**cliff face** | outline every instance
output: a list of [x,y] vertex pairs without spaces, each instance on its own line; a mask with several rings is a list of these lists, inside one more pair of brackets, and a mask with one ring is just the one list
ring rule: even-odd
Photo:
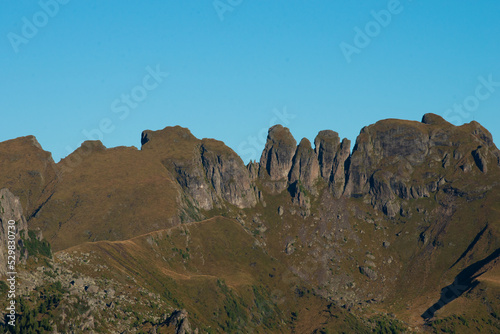
[[253,207],[257,202],[254,189],[248,171],[240,157],[233,151],[227,148],[222,142],[211,139],[203,139],[200,149],[201,153],[201,159],[205,175],[212,187],[218,197],[240,208],[244,208]]
[[[458,127],[447,122],[438,115],[425,114],[420,122],[389,119],[380,121],[361,130],[351,157],[350,152],[350,141],[345,139],[341,142],[337,133],[330,130],[320,131],[315,139],[315,150],[305,137],[298,145],[288,129],[278,125],[270,128],[266,144],[260,160],[258,178],[265,190],[275,194],[288,189],[294,202],[307,206],[308,198],[318,195],[317,190],[318,180],[323,179],[334,198],[347,197],[361,197],[392,218],[402,210],[402,200],[414,199],[428,197],[442,187],[458,186],[463,173],[488,173],[489,168],[500,166],[500,152],[494,144],[490,133],[478,123],[474,122]],[[255,174],[256,167],[252,165],[248,167],[251,174]]]
[[312,193],[316,193],[315,186],[316,181],[319,176],[319,164],[316,152],[311,147],[311,143],[304,137],[296,149],[292,162],[291,169],[289,173],[289,183],[300,182]]
[[330,130],[325,130],[319,132],[315,140],[315,150],[317,154],[321,171],[322,178],[330,184],[334,196],[338,198],[341,196],[344,190],[345,182],[346,162],[350,155],[350,146],[351,142],[345,138],[341,142],[338,133]]
[[159,131],[144,131],[142,137],[142,150],[149,151],[162,161],[163,165],[170,171],[188,197],[189,201],[196,207],[206,210],[221,206],[225,201],[240,208],[251,207],[257,203],[249,172],[239,156],[222,142],[210,139],[198,140],[186,128],[176,127],[168,127]]
[[178,127],[168,127],[162,130],[156,131],[145,130],[142,135],[142,145],[141,150],[145,152],[149,152],[150,156],[160,160],[163,165],[171,174],[174,180],[176,180],[184,193],[189,197],[189,201],[196,207],[207,210],[213,208],[216,199],[205,179],[205,175],[201,158],[200,145],[200,141],[193,136],[188,129],[183,128]]
[[260,159],[260,167],[259,176],[266,190],[272,193],[278,193],[287,188],[288,179],[288,175],[292,166],[292,162],[296,148],[296,142],[288,129],[280,125],[275,125],[269,129],[267,140]]
[[[13,219],[16,223],[15,237],[16,243],[16,256],[15,261],[16,265],[20,263],[21,259],[21,249],[22,245],[21,234],[22,232],[27,239],[28,237],[28,229],[27,222],[24,216],[20,200],[10,192],[7,188],[0,189],[0,245],[3,245],[0,249],[0,276],[4,275],[8,272],[7,268],[8,258],[7,248],[9,237],[8,228],[8,221]],[[25,254],[23,254],[24,258]]]

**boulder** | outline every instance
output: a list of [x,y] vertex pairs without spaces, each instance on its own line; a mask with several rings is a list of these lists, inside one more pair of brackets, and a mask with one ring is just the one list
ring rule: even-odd
[[359,267],[360,273],[364,275],[370,279],[372,280],[376,280],[378,278],[378,274],[372,269],[366,266],[361,266],[363,267]]

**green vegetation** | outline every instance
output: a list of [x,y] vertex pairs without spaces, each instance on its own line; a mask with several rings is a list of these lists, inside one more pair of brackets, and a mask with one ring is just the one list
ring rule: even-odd
[[373,333],[382,334],[397,334],[406,332],[407,328],[403,323],[395,319],[391,319],[382,315],[378,315],[370,318],[369,322],[373,324],[376,327],[373,329]]
[[0,283],[0,293],[1,295],[5,295],[9,289],[8,290],[8,286],[4,280],[1,280]]
[[254,301],[259,315],[252,320],[258,324],[262,323],[266,329],[272,329],[278,327],[278,312],[277,308],[271,301],[269,294],[261,287],[254,286],[252,287],[255,298]]
[[60,282],[58,282],[39,290],[39,303],[35,303],[31,305],[23,298],[17,298],[16,301],[17,314],[15,322],[16,326],[7,325],[8,319],[5,315],[5,325],[0,324],[0,328],[6,333],[42,333],[53,330],[52,324],[57,320],[56,311],[62,299],[62,295],[64,291],[61,286]]
[[235,295],[232,290],[228,288],[224,281],[225,280],[217,280],[217,285],[220,290],[225,297],[223,309],[224,311],[219,313],[226,314],[226,320],[220,323],[220,326],[225,333],[237,333],[242,331],[245,327],[247,323],[248,319],[248,315],[246,311],[246,306],[241,298]]
[[21,231],[21,237],[24,246],[27,250],[29,256],[34,256],[41,255],[50,258],[52,257],[52,253],[50,243],[44,239],[44,240],[40,241],[38,240],[34,231],[29,231],[28,234],[29,238],[24,238],[24,231]]
[[16,326],[11,326],[7,324],[9,319],[5,315],[5,325],[0,324],[0,329],[5,333],[25,334],[36,333],[42,333],[53,330],[52,326],[50,325],[50,321],[54,318],[41,313],[36,309],[29,308],[29,306],[21,299],[16,299],[16,305],[19,309],[15,322]]
[[462,315],[454,315],[441,319],[435,320],[426,325],[431,329],[433,333],[458,333],[481,332],[487,332],[491,333],[496,332],[500,332],[500,323],[494,312],[488,316],[482,317],[469,318]]
[[190,258],[189,249],[190,248],[186,248],[184,252],[182,249],[179,249],[175,247],[171,249],[173,250],[172,251],[179,253],[179,254],[184,260],[188,260]]

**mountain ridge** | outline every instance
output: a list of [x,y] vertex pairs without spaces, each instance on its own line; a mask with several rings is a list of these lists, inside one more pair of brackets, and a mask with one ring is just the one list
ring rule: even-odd
[[[194,137],[188,129],[177,126],[155,131],[145,130],[141,135],[141,150],[131,147],[105,148],[100,141],[88,141],[56,165],[31,136],[0,144],[0,183],[21,201],[29,230],[39,230],[51,245],[55,255],[50,265],[63,271],[70,268],[98,292],[111,282],[128,287],[126,300],[138,299],[149,306],[151,301],[141,298],[141,288],[158,295],[168,314],[189,318],[190,326],[209,333],[209,327],[229,332],[241,331],[249,326],[256,332],[293,332],[299,328],[319,332],[343,327],[346,332],[369,332],[374,328],[385,328],[436,331],[451,325],[467,330],[454,316],[482,319],[477,325],[491,330],[500,327],[496,314],[500,301],[496,299],[500,242],[500,154],[489,132],[476,121],[456,127],[437,115],[425,114],[421,122],[390,119],[363,127],[351,152],[351,142],[331,130],[320,131],[312,144],[307,138],[297,142],[288,129],[280,125],[271,127],[259,162],[244,163],[234,151],[219,140]],[[67,307],[71,308],[71,293],[88,296],[96,328],[110,329],[109,309],[63,274],[60,283],[68,289]],[[152,307],[146,309],[152,321],[136,324],[138,328],[161,331],[169,326]],[[450,299],[439,291],[453,289],[455,281],[468,283]],[[58,278],[47,268],[56,278],[35,278],[40,286]],[[26,267],[35,266],[38,257],[29,257]],[[122,330],[133,323],[124,320]],[[125,308],[115,310],[123,317]],[[113,296],[106,303],[115,303]]]

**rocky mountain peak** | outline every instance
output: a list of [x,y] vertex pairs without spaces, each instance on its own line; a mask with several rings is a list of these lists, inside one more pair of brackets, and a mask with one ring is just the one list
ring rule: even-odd
[[336,155],[340,144],[340,139],[338,133],[334,131],[330,130],[324,130],[319,132],[314,141],[315,143],[315,150],[318,157],[321,175],[325,180],[329,180],[331,176],[333,164]]
[[330,184],[335,197],[339,197],[343,192],[345,184],[345,164],[350,155],[350,149],[351,141],[345,138],[341,142],[337,132],[330,130],[324,130],[319,132],[315,139],[315,151],[317,155],[320,171],[320,176]]
[[281,125],[275,125],[269,129],[266,143],[260,160],[261,172],[266,172],[272,181],[281,180],[287,178],[292,165],[292,160],[296,150],[296,141],[293,137],[288,128],[284,127]]
[[495,146],[494,145],[493,138],[490,132],[479,123],[475,121],[473,121],[468,124],[464,125],[467,126],[470,130],[471,134],[473,135],[489,147]]
[[319,176],[319,165],[317,156],[316,152],[312,149],[311,144],[309,140],[304,137],[300,142],[297,148],[294,156],[292,162],[292,166],[289,175],[289,182],[292,183],[300,180],[303,185],[311,192],[315,193],[314,186],[315,181]]

